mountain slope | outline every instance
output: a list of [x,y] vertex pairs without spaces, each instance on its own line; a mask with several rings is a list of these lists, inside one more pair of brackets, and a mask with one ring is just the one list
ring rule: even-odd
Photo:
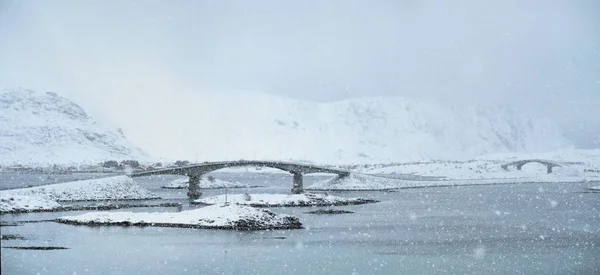
[[144,114],[145,121],[122,121],[128,132],[135,132],[131,139],[154,154],[172,158],[187,158],[192,160],[257,159],[306,160],[324,163],[366,163],[431,159],[465,159],[491,153],[512,152],[543,152],[572,146],[551,121],[525,117],[503,107],[457,105],[444,102],[406,98],[363,98],[330,103],[316,103],[251,92],[232,92],[228,94],[213,93],[185,95],[185,100],[174,98],[162,104],[153,104],[152,108],[140,106],[135,110]]
[[82,108],[70,101],[53,93],[43,93],[22,89],[9,89],[0,91],[0,165],[15,164],[43,164],[54,163],[58,164],[73,163],[88,163],[111,159],[147,158],[146,153],[131,144],[124,136],[120,130],[108,128],[98,123],[86,114]]

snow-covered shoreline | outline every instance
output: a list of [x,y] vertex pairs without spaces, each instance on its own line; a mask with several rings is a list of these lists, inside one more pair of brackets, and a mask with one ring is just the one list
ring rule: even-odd
[[[537,183],[553,183],[557,182],[570,183],[600,181],[600,150],[564,150],[554,152],[538,154],[498,154],[465,161],[453,160],[423,161],[400,163],[374,164],[340,166],[353,172],[351,177],[327,180],[308,186],[309,190],[379,190],[409,188],[496,184]],[[503,164],[521,160],[530,160],[535,159],[547,160],[560,166],[552,168],[552,173],[548,174],[546,165],[535,162],[527,163],[519,170],[514,166],[503,167]]]
[[302,225],[297,218],[289,215],[281,214],[276,214],[267,209],[261,209],[234,204],[217,204],[197,209],[178,212],[137,213],[131,212],[98,212],[88,213],[76,216],[69,216],[61,217],[55,221],[62,223],[76,225],[99,226],[143,226],[170,227],[212,229],[239,230],[259,230],[282,229],[301,229]]
[[59,203],[62,202],[89,201],[141,200],[152,199],[158,199],[159,197],[135,183],[128,176],[119,176],[106,178],[76,181],[42,186],[18,189],[4,190],[0,191],[0,213],[20,211],[41,211],[46,210],[51,211],[58,208],[67,206]]
[[322,206],[331,206],[354,205],[379,202],[376,200],[361,198],[346,198],[322,194],[310,193],[306,193],[302,194],[241,194],[219,195],[195,200],[194,202],[200,204],[206,204],[210,205],[228,202],[232,204],[252,206],[253,207],[299,207]]
[[336,177],[318,182],[305,188],[307,190],[317,190],[321,191],[334,190],[343,191],[347,190],[356,191],[381,191],[397,189],[399,188],[398,184],[400,180],[383,177],[372,176],[355,173],[351,173],[348,177]]
[[555,183],[559,182],[566,183],[574,183],[585,182],[580,178],[571,178],[567,177],[559,178],[519,178],[463,179],[417,180],[408,180],[399,178],[395,178],[388,175],[371,175],[355,173],[351,173],[349,177],[336,177],[316,183],[305,188],[306,190],[323,191],[382,191],[398,189],[416,188],[437,187],[465,186],[478,185],[515,184],[542,183]]
[[[353,172],[369,174],[380,174],[384,175],[395,174],[439,178],[451,180],[494,179],[518,179],[522,178],[552,181],[562,178],[568,178],[579,177],[583,179],[600,179],[600,150],[562,150],[544,153],[532,153],[528,154],[510,153],[487,155],[469,160],[424,160],[420,161],[339,166]],[[562,165],[562,167],[555,167],[552,174],[546,174],[546,167],[535,162],[524,165],[522,170],[516,170],[514,166],[504,169],[501,165],[520,160],[536,160],[548,160],[548,161]]]
[[547,174],[544,167],[536,163],[526,164],[522,170],[517,170],[512,167],[507,170],[501,168],[501,165],[508,162],[496,161],[482,161],[469,161],[465,162],[449,161],[421,162],[372,166],[364,167],[353,169],[354,172],[376,175],[401,175],[436,178],[442,180],[468,180],[491,179],[535,179],[539,181],[559,181],[564,179],[569,180],[575,178],[583,180],[587,177],[594,177],[593,173],[587,172],[586,166],[579,164],[566,164],[562,167],[557,167],[553,169],[553,173]]

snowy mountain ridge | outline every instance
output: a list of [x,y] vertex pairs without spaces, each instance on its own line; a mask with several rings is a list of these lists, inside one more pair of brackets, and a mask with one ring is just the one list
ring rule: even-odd
[[[491,153],[503,153],[518,152],[526,153],[551,151],[572,146],[552,121],[526,117],[500,106],[459,105],[446,102],[408,98],[362,98],[326,103],[318,103],[287,98],[256,92],[237,91],[225,93],[189,94],[182,100],[156,104],[142,112],[147,119],[133,123],[124,121],[126,130],[140,136],[132,136],[132,140],[154,155],[177,159],[184,158],[201,161],[231,160],[235,159],[300,160],[329,164],[374,163],[436,159],[468,159]],[[157,128],[156,121],[163,121]]]
[[124,136],[121,130],[107,127],[96,122],[78,105],[54,93],[43,93],[20,88],[0,90],[0,165],[21,164],[49,164],[90,163],[110,159],[142,159],[147,158],[146,153],[131,144]]
[[[191,94],[181,97],[157,98],[155,104],[128,105],[126,110],[104,106],[104,112],[112,115],[130,135],[130,140],[156,156],[166,159],[187,159],[193,161],[210,161],[244,159],[282,160],[305,161],[328,164],[379,163],[438,159],[459,160],[470,159],[489,154],[508,153],[531,153],[544,152],[571,147],[571,143],[565,138],[552,121],[526,117],[500,106],[461,105],[438,101],[409,98],[362,98],[326,103],[319,103],[285,98],[257,92],[236,91],[228,93]],[[23,89],[0,91],[0,164],[25,163],[89,163],[109,159],[149,159],[143,151],[128,141],[120,130],[109,128],[95,121],[79,106],[62,97],[52,93],[41,93]]]

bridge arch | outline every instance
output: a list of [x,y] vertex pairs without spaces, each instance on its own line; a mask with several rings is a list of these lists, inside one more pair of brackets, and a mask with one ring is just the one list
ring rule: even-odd
[[293,186],[291,192],[297,194],[304,192],[303,183],[303,175],[313,173],[329,173],[336,174],[341,177],[348,176],[350,172],[345,170],[331,168],[309,164],[294,163],[290,162],[268,161],[250,161],[241,160],[237,161],[207,162],[199,164],[195,164],[179,167],[175,167],[136,173],[129,175],[132,177],[138,177],[156,175],[185,175],[189,177],[188,197],[192,198],[196,198],[201,196],[199,185],[201,175],[214,171],[226,168],[237,167],[267,167],[282,170],[293,174]]
[[554,167],[561,167],[564,165],[554,162],[554,161],[539,159],[528,159],[524,160],[520,160],[506,163],[501,165],[502,169],[508,170],[508,167],[513,166],[515,166],[517,170],[521,170],[524,165],[530,163],[538,163],[543,165],[546,166],[547,170],[547,174],[553,173],[552,172]]

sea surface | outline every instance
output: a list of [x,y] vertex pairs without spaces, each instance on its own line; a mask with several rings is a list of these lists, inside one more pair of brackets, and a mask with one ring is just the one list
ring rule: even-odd
[[[332,207],[355,212],[341,215],[314,215],[305,213],[319,208],[272,208],[273,212],[291,214],[300,218],[305,229],[243,232],[197,229],[138,227],[90,227],[59,224],[48,220],[63,216],[84,213],[90,211],[0,215],[1,222],[29,221],[16,226],[0,226],[2,234],[20,234],[28,239],[2,241],[1,274],[600,274],[600,193],[585,192],[585,188],[599,183],[544,183],[407,189],[390,192],[328,192],[336,196],[376,198],[379,203],[354,206]],[[241,173],[214,173],[216,178],[263,186],[258,188],[219,190],[205,190],[204,196],[228,193],[288,193],[293,185],[291,176],[284,174]],[[167,190],[159,187],[172,181],[177,176],[161,176],[149,178],[135,178],[137,182],[164,198],[147,203],[180,202],[189,208],[185,190]],[[0,189],[45,184],[39,175],[13,175],[0,173]],[[69,249],[46,251],[11,249],[7,246],[61,246]],[[178,211],[174,208],[133,208],[119,211]],[[328,178],[305,176],[305,185]],[[79,174],[61,175],[59,181],[80,178]]]

